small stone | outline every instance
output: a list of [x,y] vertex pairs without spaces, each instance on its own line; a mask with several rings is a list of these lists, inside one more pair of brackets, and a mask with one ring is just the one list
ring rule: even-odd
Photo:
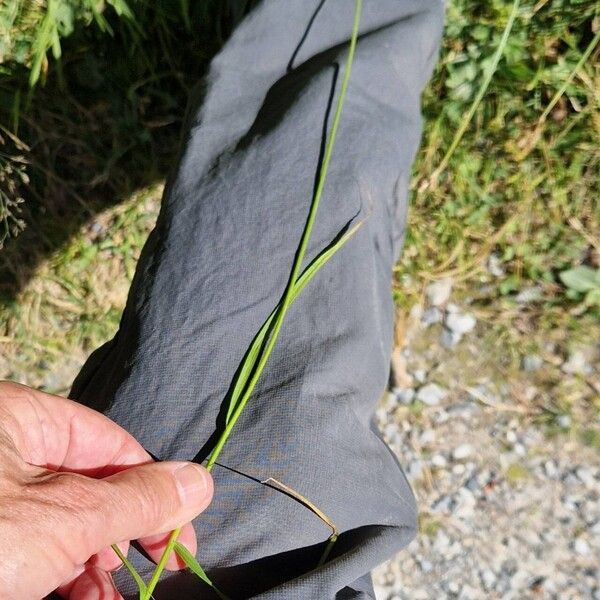
[[444,328],[441,335],[440,342],[443,347],[447,349],[450,349],[454,347],[461,341],[462,337],[461,333],[454,332],[446,328]]
[[585,556],[589,554],[590,550],[589,544],[582,538],[578,536],[573,544],[573,548],[577,554],[582,555],[580,556]]
[[561,367],[562,371],[569,374],[578,374],[582,375],[589,374],[591,371],[590,365],[588,364],[584,353],[578,350],[570,354],[568,359]]
[[[433,569],[433,564],[428,560],[424,559],[420,561],[420,566],[422,571],[425,573],[431,572]],[[426,598],[429,596],[425,596]]]
[[511,558],[506,560],[502,564],[502,569],[504,573],[511,577],[517,573],[518,569],[518,564],[515,558]]
[[505,271],[500,264],[502,264],[498,256],[493,252],[489,257],[487,263],[487,268],[489,273],[495,277],[502,277],[505,275]]
[[454,581],[451,581],[447,583],[447,590],[452,594],[457,595],[460,591],[461,587],[458,583]]
[[583,482],[585,486],[589,488],[593,488],[596,484],[596,480],[590,469],[585,467],[578,467],[576,470],[576,476]]
[[544,463],[544,470],[547,477],[551,479],[555,479],[558,475],[559,474],[558,469],[556,464],[553,460],[549,460]]
[[473,493],[477,492],[480,488],[481,487],[478,480],[477,476],[474,475],[469,478],[464,484],[467,489]]
[[527,450],[525,446],[521,443],[515,443],[513,447],[513,451],[514,451],[516,455],[523,457],[527,454]]
[[460,461],[465,459],[472,455],[473,449],[470,444],[461,444],[454,449],[452,453],[452,458],[456,461]]
[[434,306],[424,311],[420,321],[426,326],[441,322],[443,317],[442,311],[438,308]]
[[451,331],[458,334],[463,335],[473,330],[476,324],[476,320],[474,316],[468,313],[463,314],[457,313],[447,315],[445,323],[446,327]]
[[486,591],[492,591],[497,580],[496,576],[492,570],[488,569],[485,569],[480,572],[480,576],[483,586]]
[[458,313],[460,312],[460,308],[457,304],[453,303],[448,303],[446,306],[446,312],[449,314],[453,314]]
[[423,306],[419,303],[415,303],[411,308],[409,312],[409,319],[414,322],[418,322],[421,318],[423,311]]
[[427,446],[432,444],[435,440],[435,434],[432,429],[427,429],[423,431],[419,437],[419,443],[423,446]]
[[467,488],[462,488],[457,492],[456,499],[457,504],[455,511],[456,516],[463,519],[469,519],[473,515],[476,504],[476,500],[473,494]]
[[534,286],[523,289],[515,298],[516,302],[523,304],[534,302],[540,299],[542,295],[541,287],[537,286]]
[[447,461],[445,457],[443,455],[439,454],[434,454],[431,458],[431,464],[439,468],[443,468],[447,466]]
[[398,436],[398,429],[397,425],[393,423],[389,423],[384,427],[383,433],[384,439],[390,443],[394,442]]
[[434,545],[433,543],[434,550],[440,554],[445,555],[447,551],[450,546],[451,541],[450,539],[443,530],[439,530],[435,538]]
[[539,355],[533,354],[525,355],[522,360],[522,370],[529,372],[533,372],[539,370],[543,365],[543,359]]
[[416,399],[429,406],[437,406],[447,397],[448,391],[434,383],[429,383],[419,389],[416,395]]
[[421,477],[423,465],[421,460],[417,459],[413,459],[408,465],[406,470],[406,474],[409,479],[413,481]]
[[516,443],[518,438],[516,434],[513,430],[509,430],[506,434],[506,438],[508,443],[512,444]]
[[427,377],[427,371],[422,368],[418,368],[420,369],[415,369],[412,373],[415,380],[419,383],[424,383]]
[[448,413],[450,418],[455,418],[462,419],[468,421],[473,418],[474,414],[477,410],[477,406],[474,405],[470,402],[462,402],[458,403],[454,403],[448,407]]
[[467,584],[463,584],[462,588],[459,595],[459,600],[474,600],[480,597],[477,591],[471,586]]
[[432,283],[426,288],[426,296],[430,305],[437,307],[444,305],[448,300],[450,296],[452,288],[452,279],[449,278],[445,278]]
[[556,421],[557,425],[561,428],[564,429],[568,429],[571,427],[572,421],[570,416],[565,414],[557,416]]
[[434,502],[431,507],[431,511],[437,513],[444,513],[448,514],[451,513],[455,505],[454,500],[450,496],[444,495]]
[[410,404],[414,398],[415,394],[414,389],[410,388],[393,388],[392,393],[399,403],[406,405]]
[[466,469],[465,465],[459,463],[452,466],[452,473],[457,476],[461,476],[465,474]]

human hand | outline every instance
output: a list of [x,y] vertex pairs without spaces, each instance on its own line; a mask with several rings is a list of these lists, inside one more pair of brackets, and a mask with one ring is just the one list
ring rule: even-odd
[[[196,538],[190,521],[208,506],[212,498],[213,488],[212,480],[206,469],[192,463],[172,462],[153,463],[149,455],[131,435],[101,414],[72,401],[9,382],[0,382],[0,597],[4,600],[38,600],[54,590],[68,600],[121,599],[109,574],[122,564],[110,546],[117,542],[125,554],[130,540],[137,540],[155,561],[161,556],[171,530],[183,525],[179,541],[195,554]],[[172,557],[167,566],[170,570],[184,567],[177,557]]]

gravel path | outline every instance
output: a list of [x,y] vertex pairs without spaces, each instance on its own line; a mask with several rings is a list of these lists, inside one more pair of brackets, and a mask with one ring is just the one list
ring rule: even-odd
[[[398,457],[414,489],[420,509],[420,533],[406,550],[374,573],[379,600],[556,598],[562,600],[600,598],[600,456],[597,449],[584,445],[575,433],[567,413],[552,416],[555,436],[548,436],[548,426],[532,417],[526,405],[518,402],[505,382],[494,381],[480,359],[485,352],[473,316],[448,303],[449,289],[429,289],[425,306],[414,309],[403,347],[395,353],[396,387],[382,402],[377,414],[381,430]],[[597,385],[598,373],[596,359],[588,359],[597,349],[586,348],[564,358],[561,368],[564,377],[583,377]],[[543,368],[543,360],[533,355],[523,359],[523,380],[534,379],[533,372]],[[459,355],[459,362],[451,360],[451,355]]]

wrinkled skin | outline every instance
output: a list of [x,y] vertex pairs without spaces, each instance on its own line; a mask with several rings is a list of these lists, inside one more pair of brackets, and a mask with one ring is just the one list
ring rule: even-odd
[[[125,554],[131,540],[138,540],[151,557],[157,560],[163,552],[170,530],[183,525],[179,539],[192,553],[196,552],[196,539],[191,520],[207,507],[212,498],[213,486],[211,476],[200,466],[182,462],[155,463],[134,438],[103,415],[69,400],[8,382],[0,382],[0,597],[4,600],[38,600],[54,590],[68,600],[121,599],[109,573],[122,565],[110,545],[117,542]],[[185,566],[172,556],[166,568],[177,569]]]

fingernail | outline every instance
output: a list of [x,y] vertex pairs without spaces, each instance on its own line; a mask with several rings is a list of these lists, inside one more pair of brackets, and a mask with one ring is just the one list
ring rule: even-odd
[[209,487],[209,478],[210,476],[206,470],[200,466],[193,463],[188,463],[174,471],[174,475],[178,485],[179,491],[183,504],[187,506],[196,506],[201,504],[205,501]]

